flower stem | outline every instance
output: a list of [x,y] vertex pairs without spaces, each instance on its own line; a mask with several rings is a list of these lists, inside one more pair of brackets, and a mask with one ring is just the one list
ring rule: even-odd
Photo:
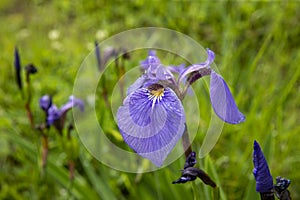
[[32,94],[30,82],[30,75],[27,71],[26,73],[26,77],[27,91],[27,100],[25,104],[25,108],[27,113],[27,116],[29,120],[31,127],[34,127],[34,121],[32,112],[30,106],[31,98]]
[[270,192],[260,193],[261,200],[275,200],[274,193],[273,191]]
[[42,169],[44,170],[47,164],[48,150],[49,145],[48,144],[48,136],[44,135],[42,135]]
[[185,152],[185,157],[187,158],[190,154],[192,151],[191,144],[189,138],[189,136],[186,123],[185,124],[185,128],[182,138],[182,142],[183,148]]

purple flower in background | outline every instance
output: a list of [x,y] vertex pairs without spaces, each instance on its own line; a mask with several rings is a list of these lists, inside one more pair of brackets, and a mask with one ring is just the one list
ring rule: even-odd
[[[156,166],[160,166],[182,136],[185,129],[185,114],[181,101],[184,97],[189,86],[198,79],[207,75],[211,75],[211,84],[210,89],[212,106],[219,117],[226,122],[234,124],[239,123],[245,120],[244,115],[239,111],[225,82],[220,75],[216,74],[210,67],[214,59],[214,53],[207,49],[208,57],[205,62],[185,68],[184,65],[174,66],[163,66],[156,55],[155,51],[149,51],[148,57],[140,63],[141,67],[145,70],[144,74],[135,81],[127,90],[127,96],[124,101],[122,106],[118,109],[117,118],[119,129],[125,142],[137,153],[153,162]],[[186,87],[182,90],[180,87],[182,82]],[[177,81],[174,74],[178,75]]]
[[270,172],[268,165],[268,164],[260,147],[258,143],[259,142],[254,141],[254,146],[253,159],[254,167],[253,172],[256,182],[256,191],[261,193],[265,193],[272,192],[273,190],[273,179]]
[[40,107],[42,109],[47,113],[52,104],[52,97],[48,95],[45,95],[41,97],[39,101]]
[[58,109],[56,105],[52,103],[52,99],[50,96],[46,95],[44,95],[44,96],[40,98],[40,107],[46,112],[47,120],[47,125],[54,125],[57,129],[61,131],[64,125],[65,118],[68,111],[74,107],[78,107],[82,113],[84,110],[84,102],[80,99],[74,97],[73,95],[69,97],[69,101],[65,104],[59,109]]

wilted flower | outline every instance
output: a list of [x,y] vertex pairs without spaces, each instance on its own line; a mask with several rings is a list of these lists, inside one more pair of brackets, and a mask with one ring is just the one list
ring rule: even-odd
[[[181,101],[184,97],[189,86],[198,79],[206,75],[211,75],[211,83],[210,87],[211,101],[214,109],[218,116],[226,122],[234,124],[239,123],[245,120],[244,115],[239,111],[225,82],[220,75],[216,74],[210,67],[214,59],[214,53],[208,49],[208,57],[205,62],[184,68],[184,65],[177,66],[163,66],[154,51],[149,51],[148,58],[140,63],[145,72],[142,76],[137,79],[127,90],[127,96],[117,113],[118,126],[125,141],[132,149],[140,155],[152,161],[156,165],[160,167],[177,142],[182,136],[185,129],[185,113]],[[186,85],[185,89],[180,89],[181,83]],[[179,74],[177,80],[173,73]]]
[[255,140],[254,142],[254,146],[253,159],[254,167],[253,172],[256,182],[256,191],[261,193],[265,193],[272,192],[273,190],[273,179],[270,172],[268,165],[268,164],[261,149],[259,145]]

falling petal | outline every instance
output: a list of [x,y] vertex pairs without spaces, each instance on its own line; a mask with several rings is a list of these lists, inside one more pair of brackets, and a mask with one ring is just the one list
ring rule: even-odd
[[253,172],[256,182],[256,191],[262,193],[268,192],[272,191],[273,187],[273,179],[270,173],[269,168],[267,162],[259,145],[255,140],[254,142],[254,146],[253,159],[254,167]]
[[213,71],[211,72],[210,91],[210,97],[213,109],[218,116],[220,118],[224,121],[231,124],[237,124],[242,122],[245,120],[245,116],[239,111],[231,93],[226,83],[221,76],[216,73]]
[[185,118],[183,106],[174,92],[169,88],[165,88],[163,93],[156,96],[155,97],[151,96],[150,90],[146,88],[141,88],[130,94],[124,101],[123,104],[119,109],[117,113],[118,126],[125,141],[135,152],[153,162],[158,167],[162,165],[164,160],[174,147],[179,139],[180,139],[184,131]]

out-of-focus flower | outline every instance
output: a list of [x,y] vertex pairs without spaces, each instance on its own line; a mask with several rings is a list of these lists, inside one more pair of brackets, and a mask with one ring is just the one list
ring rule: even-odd
[[[54,125],[58,130],[62,130],[63,126],[64,128],[64,123],[67,112],[74,107],[78,107],[82,113],[84,110],[84,102],[80,99],[74,97],[73,95],[69,97],[69,101],[65,104],[59,109],[58,109],[56,105],[52,103],[51,96],[50,98],[47,94],[40,99],[40,106],[43,110],[47,110],[47,125]],[[50,104],[50,108],[49,106]]]
[[60,35],[60,31],[56,29],[51,30],[48,34],[48,38],[51,40],[55,40],[59,39]]
[[21,70],[21,62],[19,52],[17,47],[15,47],[14,54],[14,64],[16,75],[16,81],[18,86],[21,91],[22,89],[22,85]]
[[265,193],[272,192],[273,190],[273,179],[270,172],[268,165],[268,164],[260,147],[257,141],[254,141],[254,146],[253,159],[254,167],[253,172],[256,182],[256,191],[261,193]]
[[46,112],[48,112],[48,111],[52,104],[52,97],[48,95],[45,95],[41,97],[39,101],[40,107],[42,109]]
[[26,64],[25,69],[27,74],[33,74],[37,73],[37,69],[34,64],[31,63],[27,65]]

